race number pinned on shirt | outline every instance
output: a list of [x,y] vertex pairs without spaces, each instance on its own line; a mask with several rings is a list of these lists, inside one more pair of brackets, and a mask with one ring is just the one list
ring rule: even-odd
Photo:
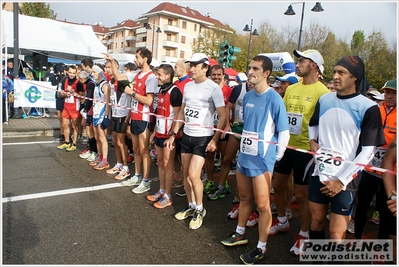
[[240,152],[250,155],[255,156],[258,154],[258,133],[244,130],[243,131],[240,143]]
[[332,157],[337,158],[344,159],[344,153],[328,148],[322,148],[321,146],[317,152],[318,156],[316,156],[316,166],[321,174],[332,176],[335,176],[341,169],[343,165],[343,162],[336,159],[330,158]]
[[185,121],[189,123],[196,124],[203,124],[204,120],[205,122],[206,114],[206,109],[203,109],[199,107],[191,106],[185,106],[184,115],[185,113]]
[[216,111],[215,112],[213,115],[213,123],[216,127],[217,123],[218,125],[219,117]]
[[385,153],[386,153],[386,148],[382,148],[378,147],[375,149],[375,153],[374,156],[372,160],[372,165],[376,167],[380,167]]
[[289,133],[292,134],[297,134],[295,135],[301,134],[302,130],[302,128],[303,114],[288,112],[287,112],[289,128]]
[[138,113],[138,106],[139,102],[138,100],[133,98],[132,101],[132,105],[131,103],[132,108],[132,112],[137,113]]
[[65,98],[65,102],[68,103],[74,103],[75,102],[74,97],[74,95],[72,94],[70,95]]
[[157,118],[156,121],[156,132],[160,133],[161,134],[166,134],[166,119],[162,118]]

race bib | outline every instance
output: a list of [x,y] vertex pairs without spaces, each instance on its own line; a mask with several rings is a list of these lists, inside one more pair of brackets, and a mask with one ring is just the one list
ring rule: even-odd
[[377,147],[373,158],[371,164],[372,162],[372,165],[376,167],[380,167],[382,162],[382,160],[386,151],[386,148],[381,148]]
[[132,105],[131,103],[132,108],[132,112],[133,112],[137,113],[138,109],[139,100],[138,102],[138,100],[133,98],[132,101]]
[[302,128],[303,114],[294,113],[290,112],[287,112],[289,128],[289,132],[290,134],[294,134],[296,135],[301,134],[302,130]]
[[219,120],[219,117],[216,111],[213,115],[213,121],[214,125],[217,125]]
[[244,130],[243,131],[240,143],[240,152],[250,155],[255,156],[258,154],[258,133]]
[[166,133],[165,129],[166,131],[165,123],[166,125],[166,119],[161,118],[157,118],[156,123],[156,132],[157,132],[161,134],[165,134]]
[[196,124],[203,124],[204,120],[205,122],[206,114],[206,110],[198,107],[190,106],[186,106],[184,111],[185,117],[186,122]]
[[344,154],[343,152],[339,152],[329,148],[319,148],[319,149],[316,154],[321,154],[316,156],[316,166],[321,174],[332,176],[335,176],[341,169],[344,164],[343,163],[343,162],[336,159],[330,158],[331,157],[337,158],[344,159]]
[[74,96],[73,95],[69,95],[71,96],[67,96],[65,99],[65,102],[68,103],[74,103]]

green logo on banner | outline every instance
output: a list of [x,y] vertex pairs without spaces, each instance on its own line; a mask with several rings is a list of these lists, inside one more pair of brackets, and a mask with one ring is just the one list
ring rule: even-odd
[[32,86],[27,90],[25,91],[24,96],[27,98],[30,103],[35,103],[42,97],[41,94],[41,93],[36,86]]

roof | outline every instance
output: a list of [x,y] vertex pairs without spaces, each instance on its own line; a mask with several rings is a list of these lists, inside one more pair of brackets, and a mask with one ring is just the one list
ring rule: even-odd
[[139,25],[140,24],[133,20],[128,19],[130,20],[125,20],[120,23],[116,23],[118,24],[115,26],[109,27],[109,30],[117,29],[120,28],[125,27],[129,28],[138,27]]
[[175,4],[167,2],[165,2],[160,4],[141,16],[140,18],[144,18],[146,14],[148,14],[165,11],[168,12],[198,20],[199,20],[213,24],[218,27],[223,28],[227,28],[225,25],[218,20],[214,19],[209,16],[205,16],[200,13],[199,11],[192,9],[189,7],[185,7]]

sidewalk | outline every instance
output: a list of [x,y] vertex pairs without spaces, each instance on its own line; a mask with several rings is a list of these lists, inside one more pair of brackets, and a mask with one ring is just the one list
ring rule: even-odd
[[29,116],[25,119],[22,118],[18,119],[9,119],[8,124],[2,124],[2,134],[3,138],[12,137],[42,136],[58,137],[60,133],[60,127],[58,117],[54,117],[54,112],[51,112],[51,117],[47,118]]

